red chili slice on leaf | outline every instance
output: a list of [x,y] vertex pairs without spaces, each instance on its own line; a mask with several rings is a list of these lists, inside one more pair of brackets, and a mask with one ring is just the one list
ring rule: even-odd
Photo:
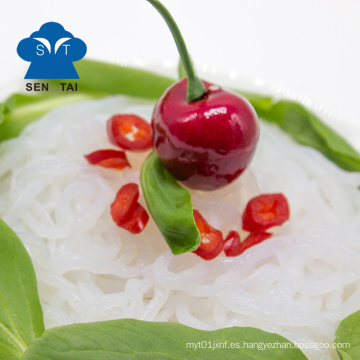
[[252,233],[248,235],[246,239],[242,242],[240,248],[240,253],[238,254],[241,254],[248,249],[253,246],[258,244],[271,237],[272,235],[271,233],[263,232],[259,232],[255,233]]
[[257,196],[249,201],[242,216],[243,224],[243,229],[252,232],[261,232],[271,227],[283,224],[283,223],[289,219],[289,206],[286,197],[280,193],[278,194],[265,194]]
[[226,256],[231,257],[238,256],[241,252],[241,242],[239,232],[233,230],[229,232],[224,241],[224,251],[226,255]]
[[116,150],[108,149],[103,150],[99,150],[92,153],[84,156],[90,164],[98,165],[104,167],[109,168],[122,169],[127,166],[131,167],[127,159],[125,152]]
[[107,130],[110,141],[114,144],[126,150],[147,150],[153,147],[151,125],[142,118],[136,115],[130,114],[118,114],[120,115],[115,115],[108,120],[107,125]]
[[209,225],[198,210],[193,210],[193,214],[196,225],[200,233],[201,237],[201,242],[199,247],[193,252],[197,255],[201,257],[206,260],[212,260],[220,254],[223,249],[224,243],[222,233],[218,230]]
[[146,211],[141,204],[138,203],[139,193],[139,188],[137,184],[133,183],[129,183],[121,187],[117,193],[114,201],[111,205],[111,215],[115,223],[120,227],[125,229],[134,234],[140,233],[145,227],[149,219],[149,216]]

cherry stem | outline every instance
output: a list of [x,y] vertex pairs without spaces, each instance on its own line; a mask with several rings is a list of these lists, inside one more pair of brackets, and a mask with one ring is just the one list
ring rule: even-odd
[[161,15],[166,22],[173,36],[177,46],[184,68],[188,78],[187,93],[187,101],[188,103],[192,102],[201,98],[205,95],[206,91],[205,87],[203,83],[196,75],[194,70],[183,38],[178,27],[173,18],[169,12],[164,5],[157,0],[146,0],[154,6]]

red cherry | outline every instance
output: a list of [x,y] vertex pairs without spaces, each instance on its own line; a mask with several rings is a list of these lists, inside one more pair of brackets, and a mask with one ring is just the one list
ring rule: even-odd
[[164,166],[173,174],[176,179],[183,181],[188,187],[204,190],[213,190],[228,184],[238,177],[249,164],[253,156],[259,136],[259,122],[255,111],[247,99],[235,93],[204,81],[206,93],[201,99],[188,103],[186,98],[187,88],[187,80],[186,78],[172,85],[163,95],[158,102],[155,108],[152,121],[153,131],[153,142],[157,152]]

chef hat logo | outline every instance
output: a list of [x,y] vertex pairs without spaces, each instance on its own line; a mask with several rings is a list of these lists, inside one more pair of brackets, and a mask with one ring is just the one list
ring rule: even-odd
[[80,79],[73,64],[73,62],[80,60],[85,56],[87,49],[86,44],[80,39],[73,36],[70,32],[66,31],[61,24],[54,22],[48,22],[41,26],[39,30],[31,34],[30,37],[21,40],[17,48],[18,55],[25,61],[31,62],[30,66],[25,76],[25,79]]

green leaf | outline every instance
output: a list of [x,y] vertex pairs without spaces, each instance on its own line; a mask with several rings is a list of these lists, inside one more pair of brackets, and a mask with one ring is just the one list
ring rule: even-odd
[[[236,327],[210,331],[197,330],[177,323],[164,323],[148,322],[130,319],[71,325],[52,329],[45,332],[41,338],[33,342],[24,355],[23,360],[113,360],[123,359],[127,360],[152,359],[184,359],[188,360],[197,359],[221,360],[225,359],[268,360],[306,360],[305,355],[286,339],[279,335],[270,333],[253,328],[244,328]],[[275,347],[262,350],[257,348],[268,344]],[[203,348],[194,348],[201,343]]]
[[0,104],[0,141],[17,136],[27,125],[33,121],[38,119],[49,111],[59,106],[80,101],[88,100],[94,98],[94,95],[78,94],[67,94],[57,95],[35,96],[19,94],[14,94],[7,99],[3,104]]
[[352,359],[347,353],[343,351],[338,349],[339,350],[337,350],[341,360],[352,360]]
[[5,118],[5,109],[6,109],[5,105],[0,103],[0,127]]
[[37,290],[37,285],[35,273],[31,260],[22,243],[13,231],[0,219],[0,324],[0,359],[13,360],[20,359],[31,341],[41,336],[44,331],[44,325],[42,309],[40,303]]
[[360,154],[343,138],[323,122],[314,114],[298,103],[286,100],[275,101],[269,97],[252,94],[244,94],[252,104],[257,112],[259,117],[265,120],[276,124],[280,127],[297,142],[316,149],[340,167],[349,171],[360,171]]
[[336,332],[336,337],[335,342],[339,355],[342,360],[355,360],[360,358],[360,311],[357,312],[349,316],[342,321],[339,326]]
[[256,110],[258,116],[262,118],[264,116],[272,109],[273,105],[273,99],[269,96],[265,96],[263,95],[246,92],[235,90],[237,92],[241,94],[248,99],[253,106]]
[[154,99],[158,99],[168,87],[174,83],[174,80],[157,74],[142,70],[95,61],[85,60],[80,60],[74,64],[79,75],[78,86],[79,91],[98,94],[123,94],[131,96]]
[[47,98],[42,95],[29,95],[16,93],[7,98],[4,104],[5,105],[7,109],[7,113],[13,111],[17,108],[21,106],[26,105],[37,102],[42,101],[43,101]]
[[168,244],[172,252],[176,255],[191,251],[196,250],[200,244],[200,234],[196,226],[193,216],[193,207],[190,194],[186,189],[179,185],[175,179],[166,169],[162,164],[155,151],[145,161],[142,166],[140,178],[142,188],[147,205],[152,217],[157,225]]

